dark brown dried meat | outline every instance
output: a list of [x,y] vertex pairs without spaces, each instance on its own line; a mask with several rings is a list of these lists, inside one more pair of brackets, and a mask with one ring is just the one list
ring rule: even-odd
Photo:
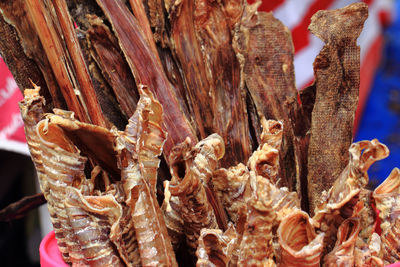
[[361,3],[356,3],[341,9],[330,11],[319,11],[313,16],[309,28],[311,32],[324,41],[325,45],[315,60],[314,65],[316,96],[312,113],[311,130],[311,135],[308,153],[308,193],[311,215],[319,202],[322,191],[329,190],[335,180],[346,166],[348,159],[348,149],[351,145],[354,116],[358,101],[360,61],[360,49],[356,42],[368,14],[367,4]]

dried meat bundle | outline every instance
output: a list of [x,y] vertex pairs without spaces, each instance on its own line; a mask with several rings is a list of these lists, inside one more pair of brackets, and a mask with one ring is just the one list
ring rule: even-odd
[[361,32],[364,22],[368,16],[368,6],[364,3],[356,3],[340,9],[325,11],[319,11],[313,15],[309,29],[312,33],[324,41],[325,45],[316,58],[314,64],[316,94],[311,117],[311,134],[308,151],[308,197],[310,204],[310,211],[312,215],[321,198],[321,193],[328,190],[333,185],[335,180],[346,167],[348,160],[348,149],[351,144],[353,136],[352,132],[358,100],[360,64],[360,49],[357,44],[357,39]]
[[323,248],[323,243],[324,233],[317,234],[309,216],[305,212],[298,210],[282,219],[277,232],[279,243],[281,250],[281,256],[280,254],[281,261],[279,266],[320,266],[320,261]]

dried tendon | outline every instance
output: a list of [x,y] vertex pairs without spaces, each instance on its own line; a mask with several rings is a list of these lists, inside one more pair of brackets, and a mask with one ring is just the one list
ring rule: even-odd
[[113,227],[118,227],[118,225],[112,225],[122,215],[122,208],[112,195],[96,196],[83,196],[80,191],[72,187],[67,187],[66,192],[65,208],[75,237],[75,243],[80,248],[79,253],[83,260],[79,263],[85,266],[124,266],[120,259],[118,254],[115,250],[109,238],[110,229]]
[[281,259],[279,266],[320,266],[321,255],[323,250],[323,243],[324,233],[317,234],[309,216],[305,212],[298,210],[282,219],[277,232],[281,253],[280,257]]
[[355,261],[354,254],[354,250],[358,235],[361,229],[360,219],[352,217],[345,220],[340,226],[338,230],[337,236],[337,240],[335,246],[331,252],[324,257],[324,266],[336,266],[340,267],[353,266]]

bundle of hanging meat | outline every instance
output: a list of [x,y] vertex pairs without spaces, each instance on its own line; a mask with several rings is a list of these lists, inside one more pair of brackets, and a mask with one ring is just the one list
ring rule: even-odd
[[[47,202],[59,247],[65,262],[77,266],[328,266],[380,266],[400,260],[400,212],[400,172],[396,167],[382,185],[372,192],[368,188],[368,169],[374,162],[389,156],[388,148],[377,140],[352,143],[352,129],[358,100],[360,51],[357,40],[368,14],[367,5],[358,3],[332,11],[319,11],[312,18],[309,30],[326,43],[314,62],[315,82],[299,92],[295,87],[292,40],[289,30],[270,13],[256,11],[258,5],[235,0],[212,1],[196,0],[172,1],[139,0],[53,1],[17,1],[2,1],[0,8],[7,22],[20,38],[17,45],[24,48],[19,64],[10,67],[17,71],[29,63],[36,67],[27,68],[18,81],[23,84],[27,76],[40,86],[24,90],[25,98],[20,104],[28,143],[37,172],[41,189]],[[27,14],[23,21],[18,15],[21,10]],[[378,210],[381,223],[377,225]]]

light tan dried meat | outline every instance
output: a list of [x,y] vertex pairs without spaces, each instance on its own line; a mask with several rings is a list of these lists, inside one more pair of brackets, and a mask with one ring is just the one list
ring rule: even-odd
[[241,163],[236,166],[231,167],[227,169],[222,168],[217,170],[213,173],[212,182],[216,195],[223,206],[227,212],[231,221],[235,223],[238,221],[240,214],[240,209],[246,208],[246,204],[248,196],[246,196],[245,191],[249,181],[250,174],[247,168],[244,164]]
[[69,251],[73,249],[74,243],[74,239],[65,209],[64,205],[64,201],[66,197],[66,188],[69,186],[80,187],[86,183],[86,178],[84,172],[85,164],[88,159],[80,155],[80,151],[68,138],[62,129],[56,125],[52,123],[47,119],[44,119],[36,125],[36,132],[40,142],[40,148],[42,160],[42,165],[49,191],[47,200],[49,212],[60,250],[63,255],[66,262],[73,261],[73,258],[68,259]]
[[280,152],[280,172],[281,176],[280,185],[288,187],[291,191],[295,190],[296,178],[295,156],[293,146],[293,127],[288,115],[292,113],[291,109],[297,107],[297,102],[291,99],[297,99],[297,91],[295,87],[293,57],[294,59],[294,49],[291,37],[290,32],[281,22],[274,17],[272,13],[260,12],[256,12],[260,2],[255,4],[246,6],[240,22],[236,26],[233,41],[233,45],[242,68],[242,77],[255,105],[257,112],[259,118],[265,117],[267,119],[282,120],[284,124],[283,143]]
[[327,243],[328,250],[335,242],[337,229],[344,220],[352,216],[354,206],[356,205],[361,189],[368,184],[368,176],[367,171],[374,162],[387,157],[389,153],[388,148],[376,139],[369,141],[362,141],[352,144],[349,150],[350,158],[347,166],[336,180],[329,192],[324,194],[321,204],[316,209],[313,219],[319,229],[326,232],[325,242]]
[[224,144],[222,138],[216,134],[213,134],[196,144],[193,149],[190,149],[190,145],[182,146],[183,153],[177,153],[178,158],[174,159],[171,172],[172,176],[168,189],[172,196],[178,197],[180,205],[175,207],[176,211],[180,215],[184,222],[184,232],[189,246],[193,252],[196,250],[201,228],[218,229],[217,219],[212,204],[209,202],[207,192],[207,185],[211,178],[212,172],[216,169],[218,161],[224,154]]
[[353,217],[345,220],[340,226],[337,233],[337,240],[335,246],[331,252],[324,257],[324,266],[336,266],[340,267],[353,266],[355,261],[354,256],[354,250],[358,235],[361,229],[360,222],[358,218],[353,218]]
[[125,131],[123,132],[116,132],[118,136],[115,143],[115,149],[118,154],[118,164],[121,171],[121,179],[125,196],[125,202],[129,212],[127,220],[131,221],[136,235],[140,256],[141,264],[145,266],[156,266],[160,265],[177,266],[175,257],[162,213],[157,201],[155,191],[155,187],[157,179],[157,171],[160,161],[157,157],[161,154],[166,135],[162,129],[163,117],[162,108],[159,102],[155,100],[150,91],[143,87],[140,90],[141,96],[134,114],[130,119]]
[[254,192],[254,194],[247,202],[247,216],[243,234],[238,250],[238,260],[237,264],[241,266],[275,266],[273,259],[273,249],[272,244],[273,234],[272,229],[276,216],[275,212],[272,208],[272,200],[263,198],[263,192]]
[[200,235],[199,240],[199,244],[196,252],[197,260],[196,265],[197,267],[218,266],[229,266],[231,262],[234,251],[237,246],[237,242],[238,234],[234,228],[233,224],[229,224],[228,229],[224,232],[219,229],[202,229]]
[[319,11],[313,15],[309,29],[312,33],[324,41],[325,45],[316,58],[314,64],[316,95],[311,117],[311,135],[308,152],[308,194],[311,216],[319,203],[322,191],[329,190],[335,180],[346,167],[348,159],[348,149],[351,145],[353,134],[352,134],[355,112],[358,102],[360,62],[360,49],[356,42],[365,21],[368,16],[368,9],[366,3],[355,3],[344,8],[328,11]]
[[94,196],[84,196],[78,189],[71,187],[66,187],[66,193],[65,208],[75,239],[75,244],[79,249],[76,253],[81,257],[81,261],[77,263],[73,261],[73,266],[124,266],[119,256],[109,238],[109,234],[112,227],[113,222],[117,222],[122,213],[122,208],[112,195]]
[[323,243],[324,233],[317,234],[311,221],[307,213],[297,210],[283,218],[280,224],[277,232],[278,240],[280,247],[280,261],[279,266],[320,266],[321,257],[323,249]]
[[78,148],[86,154],[106,171],[112,177],[116,180],[119,180],[120,172],[117,166],[116,154],[113,148],[113,144],[116,137],[113,132],[106,128],[92,124],[80,122],[80,121],[74,118],[74,113],[67,111],[55,109],[53,114],[46,114],[50,122],[62,128],[67,136],[71,139]]

